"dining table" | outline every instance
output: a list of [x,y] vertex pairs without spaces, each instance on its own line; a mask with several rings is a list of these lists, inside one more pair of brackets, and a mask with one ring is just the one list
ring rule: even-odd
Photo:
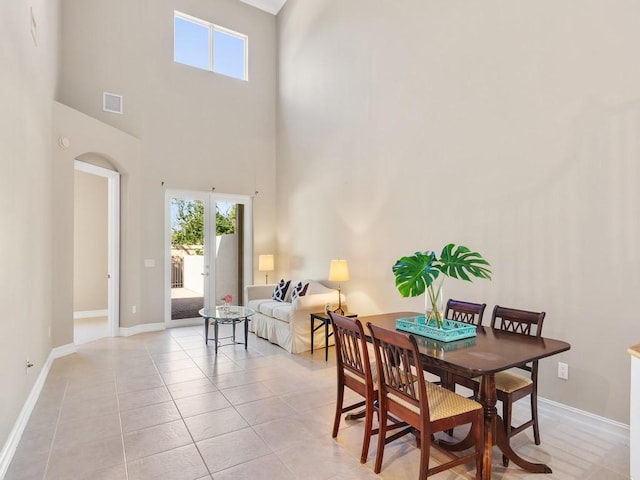
[[[491,479],[493,446],[497,445],[504,455],[521,468],[534,473],[552,473],[551,468],[545,464],[532,462],[523,458],[512,449],[502,419],[496,409],[497,396],[495,380],[496,373],[569,350],[571,345],[564,341],[543,337],[538,337],[515,333],[484,326],[478,326],[474,337],[448,342],[437,341],[420,335],[414,335],[423,361],[423,367],[436,366],[452,374],[481,379],[477,401],[483,405],[484,419],[484,440],[483,445],[482,480]],[[370,324],[396,331],[396,320],[400,318],[413,317],[421,314],[414,312],[396,312],[359,317],[369,338],[370,333],[366,325]],[[458,443],[439,441],[440,445],[452,451],[460,451],[474,446],[472,436],[471,434]]]

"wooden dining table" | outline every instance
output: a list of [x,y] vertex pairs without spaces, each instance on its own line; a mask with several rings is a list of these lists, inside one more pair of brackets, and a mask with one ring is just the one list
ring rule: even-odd
[[[502,418],[498,415],[496,407],[497,397],[495,381],[495,374],[526,363],[544,358],[569,350],[571,345],[566,342],[543,337],[537,337],[509,332],[489,327],[478,326],[475,337],[449,342],[441,342],[414,334],[424,364],[439,367],[454,374],[470,377],[481,377],[478,401],[484,406],[484,446],[482,468],[482,479],[491,479],[493,445],[497,445],[500,449],[513,463],[526,470],[536,473],[553,473],[548,465],[531,462],[521,457],[511,448],[509,439],[506,434]],[[414,312],[397,312],[378,315],[364,316],[359,318],[365,328],[365,333],[369,336],[368,323],[392,330],[396,330],[396,319],[406,317],[412,317],[421,314]],[[460,451],[473,446],[472,435],[457,443],[440,442],[440,444],[453,451]]]

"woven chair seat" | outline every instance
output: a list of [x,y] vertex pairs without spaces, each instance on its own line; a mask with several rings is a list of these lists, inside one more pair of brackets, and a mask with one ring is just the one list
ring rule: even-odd
[[[531,379],[511,372],[500,372],[495,375],[495,381],[496,389],[508,393],[512,393],[533,383]],[[481,377],[475,377],[474,381],[481,383]]]
[[[372,378],[374,386],[374,390],[378,390],[379,386],[378,378],[378,374],[375,361],[370,362]],[[347,368],[345,368],[344,371],[345,376],[347,376],[365,385],[365,379],[360,376],[355,374]]]
[[[434,421],[483,408],[481,404],[473,400],[464,397],[432,383],[426,382],[428,400],[430,417],[430,421]],[[420,413],[419,407],[413,405],[396,395],[390,393],[389,396],[407,408],[415,412]]]

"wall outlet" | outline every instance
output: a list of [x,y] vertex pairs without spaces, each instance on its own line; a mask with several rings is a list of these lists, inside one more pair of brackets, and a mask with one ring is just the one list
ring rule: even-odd
[[561,379],[568,380],[569,374],[569,367],[568,363],[558,362],[558,372],[557,376]]
[[135,305],[131,307],[131,310],[132,314],[136,314],[137,310],[137,308]]

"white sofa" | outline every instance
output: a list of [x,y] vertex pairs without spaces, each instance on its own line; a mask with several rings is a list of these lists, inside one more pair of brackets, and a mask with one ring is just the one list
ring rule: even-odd
[[[246,287],[246,305],[255,310],[256,314],[250,318],[249,330],[258,336],[280,346],[291,353],[302,353],[311,349],[310,324],[310,314],[324,311],[326,305],[330,304],[335,309],[338,303],[338,291],[327,287],[314,280],[291,281],[284,302],[272,299],[275,285],[251,285]],[[309,282],[309,286],[305,295],[297,298],[291,303],[291,291],[299,281],[303,283]],[[324,328],[320,328],[315,332],[314,341],[314,348],[324,348]],[[346,309],[344,294],[342,295],[342,307]],[[334,339],[330,336],[330,345]]]

